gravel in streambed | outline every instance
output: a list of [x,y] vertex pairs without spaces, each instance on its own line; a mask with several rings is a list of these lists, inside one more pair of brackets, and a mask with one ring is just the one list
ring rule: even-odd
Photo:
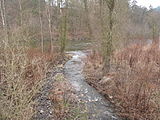
[[61,66],[59,67],[55,67],[51,70],[49,71],[47,76],[49,76],[46,80],[41,90],[37,96],[35,100],[38,103],[35,108],[36,109],[36,113],[33,117],[33,120],[54,120],[54,116],[53,111],[54,106],[52,100],[48,97],[50,96],[50,92],[53,88],[54,80],[55,82],[54,76],[59,73],[63,73],[63,67]]

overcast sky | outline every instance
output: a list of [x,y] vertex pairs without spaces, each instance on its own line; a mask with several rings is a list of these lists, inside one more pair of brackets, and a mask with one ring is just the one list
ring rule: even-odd
[[151,5],[155,8],[159,6],[160,6],[160,0],[137,0],[137,4],[143,6],[144,6],[148,8],[149,8],[150,4]]

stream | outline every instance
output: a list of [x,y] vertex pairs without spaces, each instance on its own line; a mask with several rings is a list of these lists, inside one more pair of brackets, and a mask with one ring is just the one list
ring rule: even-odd
[[71,51],[66,53],[72,55],[72,58],[66,63],[64,67],[65,75],[65,76],[71,84],[75,90],[77,92],[75,92],[78,97],[79,101],[80,101],[85,104],[86,108],[87,108],[88,118],[90,120],[121,120],[115,114],[112,108],[112,106],[109,102],[105,100],[105,98],[101,95],[92,87],[85,81],[85,78],[83,74],[83,68],[85,64],[83,60],[86,57],[87,53],[82,51]]

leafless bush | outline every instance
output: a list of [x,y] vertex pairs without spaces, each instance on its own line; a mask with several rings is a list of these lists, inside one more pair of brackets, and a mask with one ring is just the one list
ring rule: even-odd
[[[159,65],[160,57],[160,49],[155,46],[146,46],[132,45],[134,46],[129,46],[129,47],[119,51],[115,52],[112,59],[112,69],[113,71],[109,73],[102,79],[97,80],[96,76],[97,72],[90,71],[88,68],[90,68],[94,66],[96,61],[101,60],[100,57],[96,57],[97,55],[91,61],[89,57],[89,60],[90,64],[87,63],[87,65],[86,69],[88,72],[88,76],[92,74],[94,74],[94,79],[89,79],[90,83],[94,83],[94,86],[112,102],[113,102],[118,109],[119,114],[124,117],[131,119],[138,120],[142,120],[146,119],[153,120],[158,120],[160,115],[160,110],[159,112],[160,104],[160,86],[159,88],[160,82],[160,63]],[[100,66],[99,68],[96,69],[100,69]]]
[[[159,50],[160,49],[155,46],[138,46],[136,45],[119,52],[118,57],[122,58],[117,61],[119,63],[123,63],[124,64],[119,64],[115,71],[116,71],[115,78],[114,76],[115,88],[115,92],[117,101],[119,104],[118,106],[122,108],[121,110],[121,114],[128,117],[132,119],[153,119],[157,120],[159,115],[160,115],[159,110],[159,105],[160,105],[157,101],[159,97],[160,87],[159,89],[160,80],[159,82],[160,72],[160,68],[159,64],[160,56]],[[117,56],[114,57],[117,58]]]
[[97,86],[98,81],[102,78],[102,74],[103,60],[101,55],[96,51],[91,51],[93,52],[86,57],[88,58],[84,60],[86,63],[84,71],[85,76],[86,76],[89,83],[93,86]]
[[47,68],[47,62],[42,59],[42,57],[37,57],[30,59],[27,56],[27,48],[19,44],[19,42],[14,42],[5,44],[7,46],[0,46],[1,50],[2,50],[0,54],[0,63],[1,61],[0,68],[0,119],[3,120],[11,120],[9,119],[16,120],[29,120],[32,116],[34,113],[33,105],[35,104],[33,98],[38,91],[42,84],[42,80],[45,79],[45,75]]

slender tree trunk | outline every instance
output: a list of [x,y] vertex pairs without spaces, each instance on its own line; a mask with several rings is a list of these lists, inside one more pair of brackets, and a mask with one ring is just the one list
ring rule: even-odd
[[153,42],[152,42],[155,46],[157,43],[157,38],[156,40],[157,34],[157,27],[155,23],[153,23],[152,30],[152,36]]
[[39,18],[41,31],[41,49],[43,54],[44,50],[44,43],[43,30],[43,24],[42,20],[41,7],[41,0],[39,0]]
[[101,24],[102,33],[104,33],[103,26],[104,28],[103,19],[103,14],[102,13],[103,9],[102,11],[103,7],[103,0],[99,0],[99,8],[100,12],[99,10],[100,18],[100,26]]
[[8,30],[7,26],[6,13],[5,0],[1,0],[0,2],[2,3],[0,5],[1,9],[0,7],[1,11],[1,15],[3,27],[3,29],[5,33],[5,49],[7,45],[9,40]]
[[64,53],[66,45],[67,33],[67,8],[64,14],[64,24],[63,37],[64,41],[63,39],[63,49],[62,49]]
[[20,26],[24,25],[23,24],[23,18],[22,7],[22,3],[21,2],[23,1],[19,0],[18,0],[20,12]]
[[63,54],[65,50],[67,37],[67,8],[64,8],[61,12],[61,21],[60,30],[60,34],[61,48],[61,54]]
[[51,16],[50,6],[48,5],[47,4],[47,9],[48,23],[49,30],[50,38],[50,50],[51,54],[53,51],[53,40],[52,33],[52,29]]
[[108,15],[109,19],[108,17],[109,23],[109,31],[108,29],[105,45],[106,45],[105,48],[106,52],[105,50],[104,63],[104,69],[103,67],[104,71],[104,74],[108,73],[110,71],[111,65],[111,57],[113,49],[112,40],[113,42],[113,13],[115,5],[115,0],[106,0],[109,11],[109,17]]
[[99,0],[99,8],[100,12],[99,10],[100,18],[100,22],[101,30],[102,42],[101,40],[102,51],[102,55],[105,56],[106,48],[106,42],[105,44],[106,40],[106,33],[104,21],[103,12],[103,3],[104,5],[103,0]]
[[0,0],[0,7],[1,13],[2,25],[4,29],[5,27],[5,22],[4,17],[3,6],[3,2],[4,1]]
[[66,0],[65,2],[65,6],[61,6],[63,2],[62,0],[59,0],[59,5],[58,3],[59,7],[60,21],[59,32],[60,30],[60,37],[59,35],[60,43],[60,50],[62,57],[64,54],[64,52],[66,47],[67,33],[67,19],[68,5],[68,1]]
[[159,32],[158,44],[159,47],[160,45],[160,34]]
[[84,0],[84,5],[85,11],[86,23],[88,28],[90,40],[92,37],[92,31],[90,21],[88,7],[88,1],[86,0]]

